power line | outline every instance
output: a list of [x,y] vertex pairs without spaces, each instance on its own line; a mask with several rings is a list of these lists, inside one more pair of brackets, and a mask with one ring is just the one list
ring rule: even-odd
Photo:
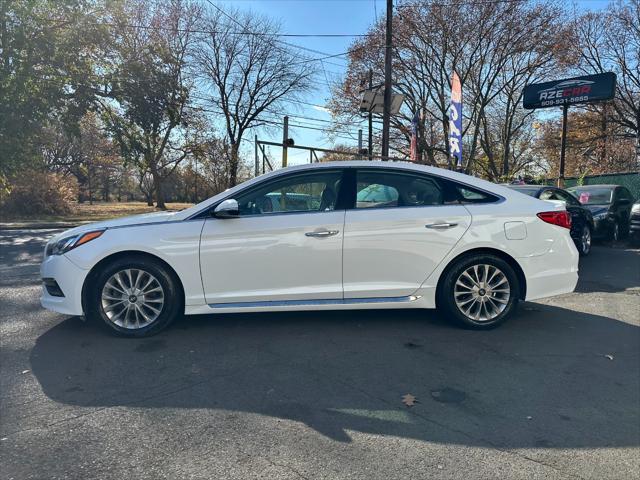
[[[293,128],[300,128],[310,130],[320,131],[328,135],[351,140],[355,140],[357,137],[357,132],[342,130],[336,130],[334,135],[318,125],[302,124],[299,122],[295,124],[289,123],[289,126]],[[270,116],[266,118],[262,117],[257,117],[255,122],[264,123],[272,125],[282,126],[283,124],[279,117],[280,113],[264,110]],[[193,109],[209,113],[213,113],[221,115],[225,115],[224,111],[200,106],[198,106]],[[301,116],[285,115],[294,118],[305,118]],[[345,137],[337,134],[349,135],[349,137]]]
[[[337,54],[327,55],[322,58],[315,58],[309,59],[305,61],[293,63],[298,64],[309,63],[313,61],[320,61],[325,60],[331,58],[336,58],[341,56],[348,55],[352,51],[364,48],[364,46],[360,47],[357,47],[349,51]],[[243,25],[214,3],[210,0],[204,0],[209,4],[226,17],[241,28],[244,32],[246,30]]]

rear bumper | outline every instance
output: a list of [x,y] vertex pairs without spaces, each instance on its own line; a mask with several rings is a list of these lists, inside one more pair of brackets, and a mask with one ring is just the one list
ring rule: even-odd
[[56,312],[69,315],[83,315],[82,300],[82,288],[86,277],[89,271],[81,268],[76,265],[63,255],[53,255],[46,258],[43,262],[40,271],[42,279],[53,279],[58,286],[63,296],[52,296],[44,285],[40,299],[42,306],[47,309]]
[[527,283],[526,301],[533,300],[573,292],[578,282],[578,274],[579,254],[571,237],[567,235],[555,241],[551,249],[543,255],[516,259],[523,270]]

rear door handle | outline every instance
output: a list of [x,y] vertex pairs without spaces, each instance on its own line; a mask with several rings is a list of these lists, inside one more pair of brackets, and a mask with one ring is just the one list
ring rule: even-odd
[[339,233],[339,230],[322,230],[320,231],[307,232],[306,231],[305,236],[309,237],[320,238],[324,238],[336,235]]
[[442,230],[447,229],[454,227],[458,225],[457,223],[445,222],[441,222],[443,223],[438,223],[428,224],[424,226],[427,227],[425,228]]

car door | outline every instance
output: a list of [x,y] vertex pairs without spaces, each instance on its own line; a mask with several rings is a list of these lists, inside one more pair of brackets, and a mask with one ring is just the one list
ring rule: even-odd
[[633,202],[633,197],[629,190],[624,187],[617,187],[614,196],[617,208],[617,214],[619,211],[619,217],[618,217],[623,225],[628,225],[630,215]]
[[231,304],[254,302],[295,301],[317,299],[342,299],[342,247],[345,210],[336,209],[343,170],[323,168],[312,172],[294,173],[268,180],[234,196],[239,206],[238,215],[231,218],[207,218],[201,235],[200,260],[202,281],[207,304]]
[[471,216],[465,207],[457,202],[448,204],[450,193],[445,182],[429,176],[404,170],[385,168],[358,169],[353,180],[355,198],[345,217],[343,280],[345,298],[400,297],[413,294],[459,240],[470,225]]

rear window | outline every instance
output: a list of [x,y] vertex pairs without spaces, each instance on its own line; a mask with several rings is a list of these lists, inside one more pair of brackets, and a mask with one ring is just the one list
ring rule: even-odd
[[568,190],[575,195],[581,203],[587,205],[610,204],[612,200],[613,189],[609,188],[595,187],[581,187],[577,188],[573,188]]
[[536,196],[540,189],[538,188],[529,188],[515,187],[508,185],[507,184],[507,188],[511,188],[510,189],[529,196],[536,198]]

